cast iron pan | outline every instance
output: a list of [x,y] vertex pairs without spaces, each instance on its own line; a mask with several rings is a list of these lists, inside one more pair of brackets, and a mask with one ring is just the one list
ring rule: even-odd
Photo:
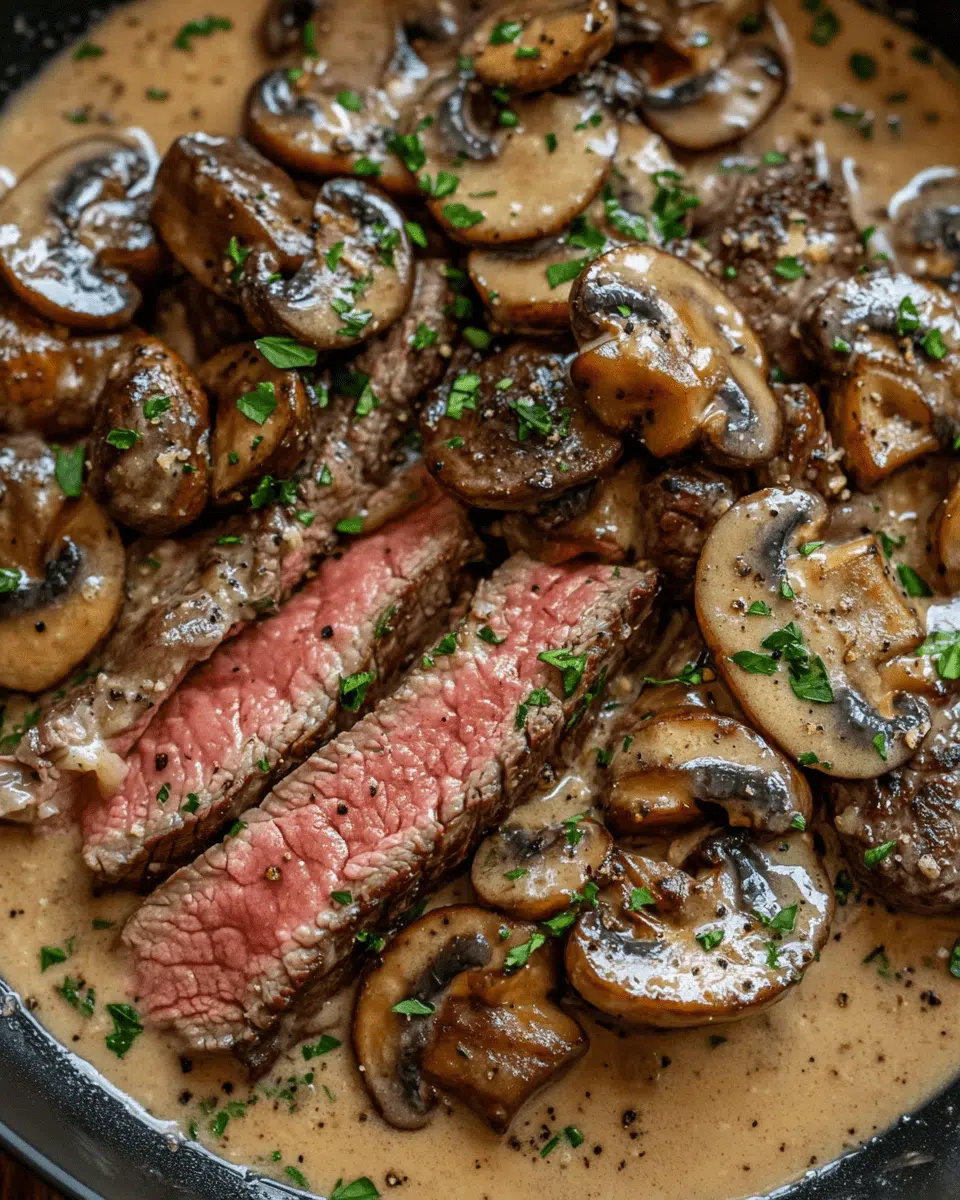
[[[84,1061],[61,1046],[24,1008],[15,993],[0,979],[0,1142],[63,1192],[80,1200],[287,1200],[305,1193],[230,1165],[182,1138],[173,1125],[155,1120],[108,1083]],[[944,1092],[857,1151],[813,1171],[798,1182],[771,1194],[768,1200],[958,1200],[960,1182],[960,1078]],[[105,11],[79,0],[0,0],[0,101],[33,74],[57,50],[80,34]],[[960,6],[955,0],[917,0],[917,30],[960,61]]]

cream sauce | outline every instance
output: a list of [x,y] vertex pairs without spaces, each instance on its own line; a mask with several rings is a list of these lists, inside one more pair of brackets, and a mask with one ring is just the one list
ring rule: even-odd
[[[116,934],[137,898],[116,893],[95,898],[71,830],[36,836],[27,830],[7,829],[0,840],[0,961],[4,975],[49,1029],[159,1118],[174,1120],[218,1153],[282,1179],[329,1191],[336,1179],[368,1175],[382,1192],[400,1183],[419,1200],[460,1199],[527,1196],[545,1187],[560,1200],[629,1194],[718,1200],[766,1191],[856,1146],[946,1084],[957,1070],[960,986],[944,969],[960,921],[891,915],[866,897],[839,907],[831,940],[800,986],[774,1009],[716,1032],[646,1033],[622,1039],[587,1021],[592,1050],[569,1075],[526,1109],[503,1141],[460,1108],[443,1111],[422,1133],[402,1134],[387,1128],[371,1110],[349,1051],[349,992],[327,1007],[319,1024],[343,1045],[308,1062],[298,1048],[252,1093],[243,1071],[228,1059],[184,1061],[164,1038],[148,1030],[121,1061],[108,1050],[106,1003],[126,1001],[126,964]],[[244,90],[265,66],[254,35],[262,4],[220,1],[235,29],[195,39],[190,53],[171,48],[177,29],[200,14],[194,0],[142,0],[115,13],[90,36],[106,54],[75,62],[67,53],[17,98],[0,123],[0,177],[22,173],[39,155],[103,126],[144,129],[161,151],[182,131],[237,132]],[[917,39],[843,0],[834,0],[843,29],[827,48],[807,39],[814,17],[796,0],[784,1],[784,15],[796,41],[795,84],[780,112],[751,139],[750,150],[785,148],[797,135],[823,140],[830,155],[855,159],[866,225],[882,214],[888,198],[920,170],[943,162],[945,131],[957,129],[960,93],[936,65],[925,65],[909,54]],[[562,783],[544,803],[565,816],[590,804],[587,783]],[[67,976],[97,993],[93,1016],[83,1017],[60,993]],[[830,115],[839,103],[874,112],[874,139]],[[847,63],[853,51],[871,52],[880,66],[875,80],[857,81]],[[540,1153],[551,1137],[569,1123],[580,1127],[586,1139],[577,1150],[564,1140],[544,1159]],[[69,958],[40,969],[43,946],[69,950]],[[469,899],[469,886],[461,881],[439,899]],[[905,562],[925,553],[919,545],[903,550]],[[900,527],[916,530],[925,522],[906,516]]]

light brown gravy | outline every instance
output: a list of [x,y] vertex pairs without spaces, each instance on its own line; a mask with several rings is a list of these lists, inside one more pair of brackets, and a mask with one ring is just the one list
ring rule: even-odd
[[[0,969],[47,1027],[159,1118],[173,1120],[218,1153],[271,1175],[328,1192],[339,1177],[369,1176],[380,1190],[423,1200],[526,1197],[545,1189],[558,1200],[627,1195],[715,1200],[762,1193],[856,1146],[942,1087],[957,1070],[960,986],[944,968],[960,922],[889,914],[867,897],[839,907],[830,943],[802,982],[782,1003],[761,1016],[710,1030],[618,1036],[587,1022],[592,1050],[569,1075],[526,1109],[506,1139],[498,1139],[465,1110],[440,1108],[432,1125],[417,1134],[397,1133],[378,1120],[366,1098],[349,1049],[349,994],[328,1007],[321,1023],[344,1044],[307,1062],[298,1048],[256,1091],[230,1059],[187,1062],[157,1033],[142,1034],[122,1061],[106,1048],[106,1004],[129,999],[116,932],[137,898],[116,894],[94,899],[74,834],[6,829],[0,837]],[[41,154],[104,125],[145,129],[161,151],[182,131],[236,132],[244,91],[264,65],[253,33],[263,5],[220,0],[214,10],[232,18],[235,30],[195,39],[192,53],[171,48],[180,25],[204,14],[194,0],[143,0],[119,11],[91,35],[106,55],[75,62],[66,54],[16,100],[0,122],[0,164],[19,174]],[[960,110],[956,86],[909,53],[917,39],[843,0],[834,1],[844,29],[828,47],[813,46],[808,37],[813,17],[795,0],[780,5],[796,39],[796,84],[779,112],[753,139],[752,150],[783,148],[798,134],[824,139],[830,155],[857,160],[866,224],[878,218],[888,197],[922,168],[949,161]],[[58,992],[68,976],[96,989],[95,1015],[82,1017]],[[845,102],[875,113],[872,141],[830,113]],[[573,784],[558,789],[548,803],[566,814],[582,811],[589,799]],[[870,52],[880,65],[876,80],[860,83],[847,66],[852,51]],[[586,1135],[576,1150],[564,1138],[546,1158],[540,1152],[554,1135],[572,1123]],[[70,948],[69,959],[40,971],[42,946]],[[440,898],[469,898],[463,882]],[[148,87],[168,92],[166,100],[147,99]],[[86,115],[87,124],[73,123],[64,114]],[[218,1134],[229,1103],[235,1114]],[[909,91],[907,102],[886,98]]]

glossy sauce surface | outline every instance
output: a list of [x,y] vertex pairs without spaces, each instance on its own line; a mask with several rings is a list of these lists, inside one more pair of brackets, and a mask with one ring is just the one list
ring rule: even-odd
[[[499,1139],[463,1109],[439,1109],[433,1123],[419,1134],[399,1134],[378,1120],[362,1087],[349,1046],[350,993],[328,1006],[317,1025],[343,1044],[309,1059],[299,1047],[255,1090],[230,1059],[186,1061],[159,1034],[144,1032],[121,1061],[106,1047],[107,1004],[126,1001],[126,965],[116,935],[137,899],[117,893],[94,898],[74,833],[6,829],[0,837],[0,970],[49,1029],[152,1112],[226,1157],[327,1194],[337,1179],[368,1175],[383,1194],[396,1185],[421,1200],[527,1197],[544,1188],[559,1200],[622,1194],[714,1200],[762,1193],[858,1145],[945,1084],[957,1070],[960,987],[944,967],[960,921],[893,915],[855,891],[838,911],[828,946],[797,989],[770,1011],[718,1030],[618,1035],[586,1020],[592,1049],[570,1074],[524,1110],[506,1139]],[[183,131],[237,132],[245,90],[265,65],[254,34],[261,4],[221,3],[235,28],[195,40],[189,53],[171,47],[179,27],[201,15],[193,0],[145,0],[122,9],[90,36],[106,54],[77,61],[66,55],[16,100],[0,122],[0,165],[19,175],[42,153],[104,127],[139,127],[162,150]],[[862,225],[877,222],[889,197],[920,170],[943,162],[960,114],[957,89],[937,68],[910,55],[916,38],[841,0],[834,5],[844,28],[826,48],[808,40],[813,17],[797,0],[784,0],[782,10],[796,44],[795,82],[781,109],[752,140],[751,151],[785,148],[798,136],[823,138],[830,156],[849,159],[862,191]],[[539,803],[557,817],[583,812],[597,782],[574,775]],[[892,489],[882,497],[887,521],[922,538],[920,505]],[[831,113],[843,104],[874,112],[872,139]],[[851,73],[847,60],[853,51],[873,54],[880,66],[876,79],[863,83]],[[585,1141],[576,1149],[564,1137],[545,1158],[541,1151],[568,1124],[582,1129]],[[93,1015],[86,1018],[63,994],[85,997],[89,987],[97,994]],[[68,951],[67,959],[40,969],[44,946]],[[853,502],[849,522],[870,521],[866,505]],[[463,881],[441,899],[470,899]],[[912,537],[903,561],[923,558]]]

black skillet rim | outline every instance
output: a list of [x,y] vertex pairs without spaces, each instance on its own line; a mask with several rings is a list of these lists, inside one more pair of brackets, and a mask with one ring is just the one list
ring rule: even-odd
[[[49,1034],[0,978],[0,1144],[65,1194],[78,1200],[287,1200],[305,1193],[229,1164],[184,1138],[171,1123],[154,1119]],[[797,1182],[771,1193],[765,1200],[955,1200],[960,1193],[960,1078],[944,1091],[857,1150],[813,1170]],[[76,0],[29,0],[29,19],[20,18],[28,5],[0,0],[0,17],[7,27],[0,52],[0,102],[27,80],[58,50],[79,35],[111,6],[84,5]],[[917,0],[915,28],[960,61],[960,20],[945,24],[939,0]],[[960,5],[947,0],[960,19]]]

